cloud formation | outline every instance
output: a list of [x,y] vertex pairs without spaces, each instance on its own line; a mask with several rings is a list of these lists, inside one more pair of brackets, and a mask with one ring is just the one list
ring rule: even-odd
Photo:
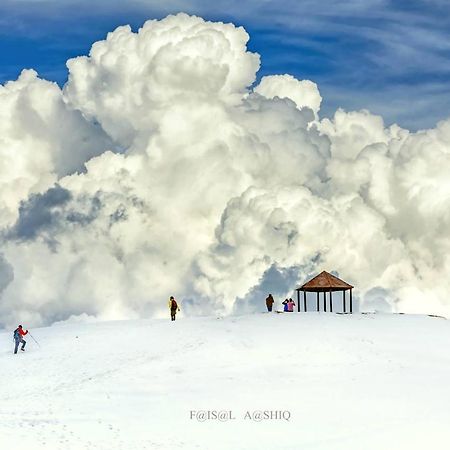
[[125,25],[93,45],[89,55],[68,61],[69,79],[63,89],[37,77],[36,72],[24,71],[18,80],[0,87],[0,190],[0,274],[0,325],[9,326],[20,320],[37,326],[76,317],[121,318],[165,315],[167,295],[176,295],[190,314],[252,310],[266,285],[283,297],[308,276],[323,269],[332,270],[357,287],[362,306],[413,312],[449,313],[450,282],[446,278],[450,265],[450,242],[447,231],[450,224],[450,120],[439,123],[434,129],[413,133],[394,125],[386,128],[382,118],[365,111],[347,112],[339,109],[332,119],[320,119],[321,96],[315,83],[286,75],[265,77],[253,87],[260,64],[259,56],[247,50],[248,34],[242,28],[182,14],[148,22],[135,34]]
[[231,22],[245,24],[252,32],[252,48],[261,53],[265,59],[260,76],[287,72],[299,77],[312,79],[319,84],[324,98],[321,109],[321,117],[330,117],[339,106],[348,109],[368,108],[385,118],[386,124],[396,122],[405,127],[416,130],[434,126],[437,121],[448,116],[450,60],[449,32],[450,28],[450,4],[439,0],[416,2],[397,2],[382,0],[353,0],[345,2],[322,0],[320,9],[313,0],[287,0],[282,3],[271,0],[248,0],[244,2],[185,0],[181,3],[175,0],[96,0],[1,0],[0,9],[0,51],[2,55],[0,82],[13,78],[24,67],[32,66],[48,78],[64,84],[68,78],[64,65],[67,58],[85,53],[88,46],[121,23],[129,23],[135,29],[141,26],[143,17],[161,18],[180,9],[188,13],[210,18],[221,17]]

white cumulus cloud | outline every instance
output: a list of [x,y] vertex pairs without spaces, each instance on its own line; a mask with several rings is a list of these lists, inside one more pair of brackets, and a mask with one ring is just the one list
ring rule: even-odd
[[260,64],[259,56],[247,50],[248,35],[243,28],[181,14],[147,22],[137,33],[124,25],[93,45],[89,55],[68,61],[69,79],[63,90],[29,71],[0,88],[0,240],[0,325],[9,326],[19,321],[37,325],[72,320],[158,316],[165,314],[167,296],[175,295],[188,315],[259,308],[262,287],[270,285],[279,296],[291,293],[296,284],[317,271],[332,270],[356,286],[361,307],[449,314],[450,224],[450,120],[439,123],[435,129],[414,133],[396,126],[386,127],[382,118],[367,111],[348,112],[339,109],[332,119],[320,119],[321,96],[315,83],[287,75],[266,77],[252,90]]
[[299,80],[288,74],[283,75],[264,76],[258,86],[255,87],[254,91],[270,99],[275,97],[288,98],[295,102],[298,108],[307,107],[313,110],[316,115],[318,113],[322,99],[318,88],[316,84],[309,80]]

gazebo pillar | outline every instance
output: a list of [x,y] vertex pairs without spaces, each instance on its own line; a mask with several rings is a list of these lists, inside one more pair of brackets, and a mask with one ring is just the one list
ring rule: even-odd
[[307,312],[306,297],[306,291],[303,291],[303,296],[304,308],[304,312]]
[[354,312],[353,311],[352,298],[352,289],[350,289],[350,313]]
[[345,314],[346,310],[346,302],[345,295],[346,297],[346,292],[347,291],[343,290],[343,311]]
[[300,312],[300,292],[301,291],[297,290],[297,300],[298,312]]
[[317,309],[318,313],[320,309],[319,306],[319,291],[317,291]]
[[332,292],[330,289],[330,312],[333,312],[332,297]]
[[324,296],[323,300],[324,306],[324,312],[328,311],[327,310],[326,301],[326,291],[323,292]]

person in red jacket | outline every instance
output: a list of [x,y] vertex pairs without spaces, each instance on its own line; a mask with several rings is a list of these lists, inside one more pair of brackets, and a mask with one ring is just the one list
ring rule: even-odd
[[22,325],[19,325],[17,329],[14,332],[14,337],[15,345],[14,354],[17,354],[18,348],[20,344],[22,344],[21,351],[25,351],[25,348],[26,342],[23,338],[27,333],[28,335],[28,330],[24,331]]

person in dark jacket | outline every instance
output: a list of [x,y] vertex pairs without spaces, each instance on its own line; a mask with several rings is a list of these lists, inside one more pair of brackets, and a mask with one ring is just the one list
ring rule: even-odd
[[177,303],[173,296],[171,296],[169,300],[169,307],[171,315],[171,320],[174,321],[176,320],[176,315],[177,311],[180,311],[180,308],[179,308]]
[[284,312],[288,312],[289,310],[289,301],[288,299],[284,299],[286,300],[281,303],[284,305]]
[[15,343],[14,354],[17,354],[18,349],[20,344],[22,344],[21,351],[25,351],[26,342],[23,338],[27,333],[28,335],[28,330],[24,331],[22,325],[19,325],[17,329],[14,332],[14,339]]
[[270,295],[266,298],[266,304],[268,312],[271,312],[273,307],[274,301],[272,294],[268,294]]

